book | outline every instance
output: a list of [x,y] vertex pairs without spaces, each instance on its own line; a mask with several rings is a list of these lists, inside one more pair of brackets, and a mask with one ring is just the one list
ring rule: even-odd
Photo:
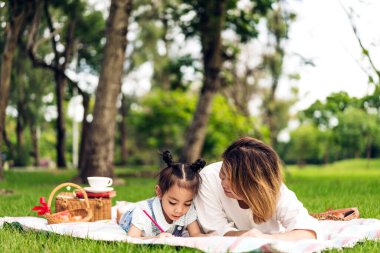
[[[94,193],[90,192],[86,192],[89,199],[90,198],[112,198],[116,196],[116,191],[107,191],[109,192]],[[79,191],[76,191],[75,193],[77,198],[84,198],[83,195],[83,193]]]

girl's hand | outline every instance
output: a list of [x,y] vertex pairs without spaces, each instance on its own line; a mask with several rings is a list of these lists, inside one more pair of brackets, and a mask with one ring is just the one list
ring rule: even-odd
[[169,233],[162,233],[158,235],[158,238],[162,238],[173,237],[173,235]]
[[250,229],[252,230],[249,230],[240,236],[245,237],[253,237],[266,238],[270,238],[270,235],[262,233],[262,232],[254,228]]

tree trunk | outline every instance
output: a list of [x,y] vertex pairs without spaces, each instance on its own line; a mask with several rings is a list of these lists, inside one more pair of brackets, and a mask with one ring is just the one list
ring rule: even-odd
[[98,87],[96,93],[96,98],[93,115],[94,116],[86,143],[85,151],[84,164],[79,176],[83,182],[86,182],[88,176],[103,176],[114,177],[113,169],[114,153],[114,136],[117,110],[116,105],[116,101],[121,89],[121,82],[123,71],[127,41],[126,37],[128,25],[128,20],[132,6],[132,0],[112,0],[110,10],[109,17],[107,23],[105,51],[100,74]]
[[[28,156],[25,152],[24,138],[24,131],[27,125],[26,118],[27,118],[25,108],[26,101],[25,86],[25,82],[22,80],[18,80],[16,89],[17,93],[17,105],[16,103],[17,108],[16,129],[16,152],[15,166],[26,166],[27,162],[26,161]],[[14,64],[14,68],[13,66],[14,71],[17,76],[21,76],[24,71],[23,64],[22,64],[16,60],[22,57],[20,54],[16,58]]]
[[54,48],[56,65],[59,66],[60,71],[55,71],[56,90],[58,115],[56,127],[57,127],[57,166],[60,168],[65,168],[66,166],[65,152],[66,146],[66,142],[65,137],[66,133],[65,126],[65,115],[63,106],[64,96],[64,92],[67,81],[66,77],[62,74],[66,69],[71,57],[74,46],[74,33],[76,22],[75,18],[69,22],[67,36],[65,42],[64,61],[62,64],[58,64],[61,57],[57,49],[57,45],[52,37]]
[[60,73],[56,72],[55,74],[56,88],[56,94],[57,112],[58,116],[56,122],[56,129],[57,137],[56,144],[57,160],[57,164],[58,168],[65,168],[66,166],[65,152],[66,142],[65,137],[66,133],[65,128],[65,122],[63,105],[64,93],[64,88],[66,83],[66,79]]
[[[7,34],[1,63],[0,88],[0,133],[3,133],[5,126],[6,108],[8,103],[10,84],[12,66],[13,58],[17,43],[17,39],[20,33],[26,15],[23,1],[10,1],[10,11],[11,19],[9,29],[7,29]],[[0,153],[0,179],[3,179],[3,168],[2,153]],[[3,134],[0,134],[0,147],[2,147],[3,141]]]
[[127,138],[126,119],[128,111],[128,104],[126,101],[126,96],[123,95],[120,110],[121,120],[119,124],[120,139],[120,143],[121,149],[120,147],[121,164],[124,165],[126,164],[127,156],[128,158]]
[[372,148],[372,138],[370,137],[368,137],[368,140],[366,144],[366,154],[367,162],[366,166],[368,170],[370,167],[371,152]]
[[208,120],[211,110],[212,102],[213,98],[220,88],[220,81],[219,74],[222,65],[221,52],[221,31],[222,31],[225,19],[225,6],[226,0],[212,0],[208,1],[199,1],[200,6],[198,12],[200,19],[200,28],[202,49],[204,70],[204,75],[203,84],[192,123],[188,130],[185,141],[185,145],[180,160],[183,162],[190,162],[200,157],[206,134]]
[[85,148],[85,144],[87,139],[88,133],[90,127],[90,123],[87,121],[87,117],[89,113],[89,108],[90,96],[87,94],[83,93],[82,95],[83,99],[83,105],[84,109],[81,134],[81,139],[79,152],[79,156],[78,169],[83,168],[84,162]]
[[30,130],[32,145],[32,154],[34,158],[34,163],[33,161],[34,166],[38,167],[40,163],[39,146],[39,138],[37,132],[37,127],[35,126],[30,125]]
[[3,134],[3,139],[8,149],[9,157],[12,159],[14,159],[14,149],[13,145],[9,139],[7,135],[6,129],[4,127]]
[[[18,113],[16,127],[16,138],[17,158],[15,161],[15,166],[25,166],[26,164],[25,158],[24,141],[24,131],[25,127],[24,116],[24,103],[22,100],[23,98],[20,99],[17,104],[17,109]],[[19,84],[20,86],[23,84]]]

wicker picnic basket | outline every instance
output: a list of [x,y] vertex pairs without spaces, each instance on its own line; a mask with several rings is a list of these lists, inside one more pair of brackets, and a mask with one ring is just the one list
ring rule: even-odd
[[[112,203],[111,198],[104,198],[100,197],[92,198],[88,197],[88,202],[92,211],[92,216],[89,221],[107,220],[111,219],[111,213]],[[70,209],[78,209],[86,207],[86,203],[83,198],[76,197],[76,193],[77,189],[73,192],[60,192],[56,197],[55,204],[55,208],[56,212],[64,211]]]
[[47,205],[51,211],[51,206],[53,198],[58,190],[64,187],[70,186],[76,188],[82,192],[84,197],[84,201],[85,205],[81,207],[77,208],[71,208],[69,207],[65,210],[59,212],[59,211],[53,214],[49,213],[45,214],[45,218],[48,220],[48,224],[68,223],[71,222],[85,222],[90,221],[93,216],[93,213],[90,206],[87,194],[79,185],[71,183],[64,183],[57,186],[51,193],[49,197],[48,203]]

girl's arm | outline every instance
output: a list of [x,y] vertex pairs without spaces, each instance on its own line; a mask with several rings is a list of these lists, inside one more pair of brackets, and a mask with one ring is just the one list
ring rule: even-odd
[[174,236],[169,233],[161,233],[160,235],[156,236],[142,237],[142,230],[138,229],[137,227],[132,224],[128,232],[128,236],[129,236],[141,239],[161,238],[167,237],[171,237]]
[[187,229],[189,233],[190,237],[196,237],[209,236],[211,235],[207,234],[202,233],[202,232],[196,219],[195,221],[194,221],[187,226]]
[[131,225],[128,231],[128,236],[139,238],[143,237],[142,236],[142,230],[138,229],[137,227],[132,224]]

